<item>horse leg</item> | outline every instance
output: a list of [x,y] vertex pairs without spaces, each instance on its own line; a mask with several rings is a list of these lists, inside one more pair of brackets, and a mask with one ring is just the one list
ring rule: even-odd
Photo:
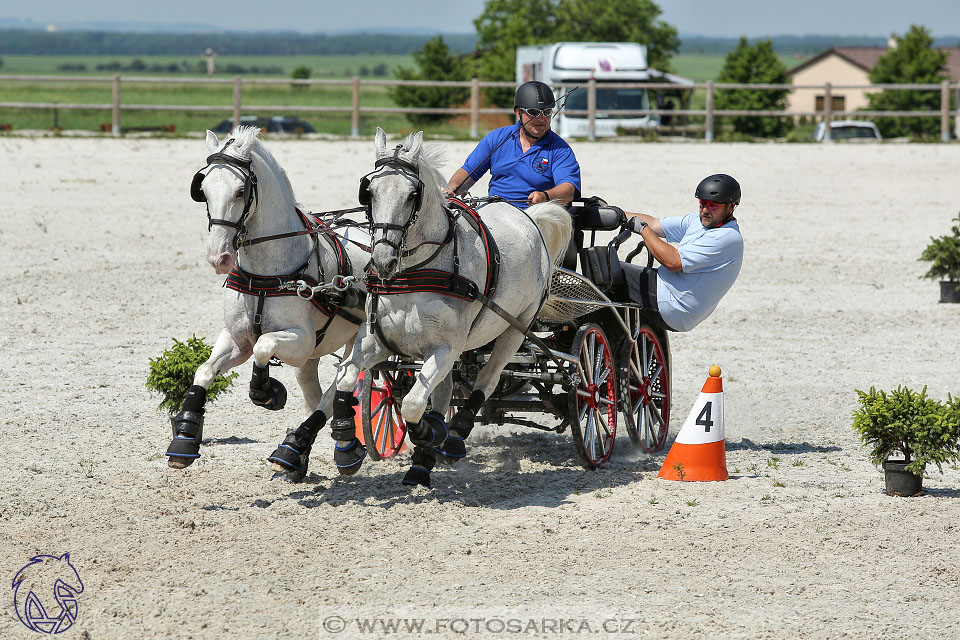
[[304,404],[309,411],[314,411],[319,404],[322,396],[322,389],[319,382],[318,371],[319,358],[311,358],[301,367],[296,370],[296,378],[303,394]]
[[448,403],[452,386],[448,386],[447,382],[459,351],[451,343],[438,347],[425,361],[413,387],[403,400],[402,413],[407,423],[409,438],[415,446],[412,458],[413,464],[404,477],[401,483],[412,486],[421,485],[429,488],[432,469],[435,465],[437,452],[436,448],[441,446],[448,436],[448,429],[442,413],[434,410],[425,413],[428,399],[438,386],[443,385],[446,389]]
[[295,367],[301,367],[315,348],[314,341],[307,331],[298,328],[266,333],[260,336],[253,348],[254,363],[252,377],[250,382],[249,397],[254,404],[272,410],[279,410],[284,407],[287,396],[286,388],[277,380],[269,377],[269,360],[275,356],[282,361]]
[[[465,440],[473,429],[475,418],[483,403],[499,382],[503,369],[522,344],[525,336],[519,330],[509,327],[495,341],[489,360],[479,372],[471,394],[464,405],[450,421],[450,435],[442,448],[443,455],[453,463],[466,455]],[[517,319],[525,325],[529,324],[538,307],[529,308]]]
[[250,357],[251,347],[247,342],[238,343],[227,330],[223,329],[213,347],[210,358],[197,369],[192,385],[188,391],[179,413],[171,418],[173,438],[166,452],[169,467],[179,469],[187,467],[199,457],[199,448],[201,443],[207,390],[217,376],[245,362]]
[[356,435],[355,413],[354,408],[359,403],[352,393],[361,371],[381,362],[390,356],[391,352],[373,335],[367,334],[365,325],[357,337],[350,357],[342,362],[337,372],[335,384],[330,388],[335,390],[332,401],[331,437],[336,441],[334,452],[334,462],[340,474],[346,476],[351,476],[358,472],[367,451]]
[[[436,461],[447,464],[454,464],[465,455],[465,449],[462,437],[450,431],[444,441],[439,447],[435,447]],[[449,413],[454,384],[452,371],[445,379],[438,384],[431,396],[431,409],[445,416]]]

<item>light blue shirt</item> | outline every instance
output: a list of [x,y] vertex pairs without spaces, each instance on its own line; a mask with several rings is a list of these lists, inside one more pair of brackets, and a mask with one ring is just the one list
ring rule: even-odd
[[[529,206],[527,199],[532,191],[545,191],[565,182],[572,184],[576,190],[576,198],[580,193],[580,167],[570,146],[558,135],[551,130],[524,152],[521,147],[518,125],[511,125],[494,130],[485,136],[466,160],[462,168],[476,181],[490,170],[491,178],[488,187],[488,195],[496,195],[512,202],[515,206],[525,209]],[[497,148],[508,136],[512,138]]]
[[657,294],[659,311],[665,322],[676,331],[690,331],[710,315],[738,277],[742,265],[743,241],[736,219],[732,219],[721,226],[713,229],[704,228],[697,213],[683,216],[660,218],[661,227],[668,242],[677,243],[683,270],[674,272],[661,265],[658,270]]

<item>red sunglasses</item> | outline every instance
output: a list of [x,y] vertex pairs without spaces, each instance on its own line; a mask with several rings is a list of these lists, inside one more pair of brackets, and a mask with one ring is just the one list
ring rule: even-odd
[[711,209],[712,208],[718,208],[722,207],[725,203],[711,201],[703,199],[698,199],[700,207]]

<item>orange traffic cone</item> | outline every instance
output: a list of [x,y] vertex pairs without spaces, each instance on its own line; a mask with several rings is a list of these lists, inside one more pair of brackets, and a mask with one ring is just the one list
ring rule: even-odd
[[709,375],[695,404],[682,427],[661,468],[658,477],[670,480],[691,481],[723,481],[729,477],[725,459],[725,438],[723,420],[723,398],[721,372],[721,368],[715,365],[709,368]]

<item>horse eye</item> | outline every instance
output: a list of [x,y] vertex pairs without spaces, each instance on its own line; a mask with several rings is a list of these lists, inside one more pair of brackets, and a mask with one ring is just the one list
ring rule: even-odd
[[243,195],[243,189],[239,189],[235,192],[235,196],[233,196],[237,199],[240,199]]

